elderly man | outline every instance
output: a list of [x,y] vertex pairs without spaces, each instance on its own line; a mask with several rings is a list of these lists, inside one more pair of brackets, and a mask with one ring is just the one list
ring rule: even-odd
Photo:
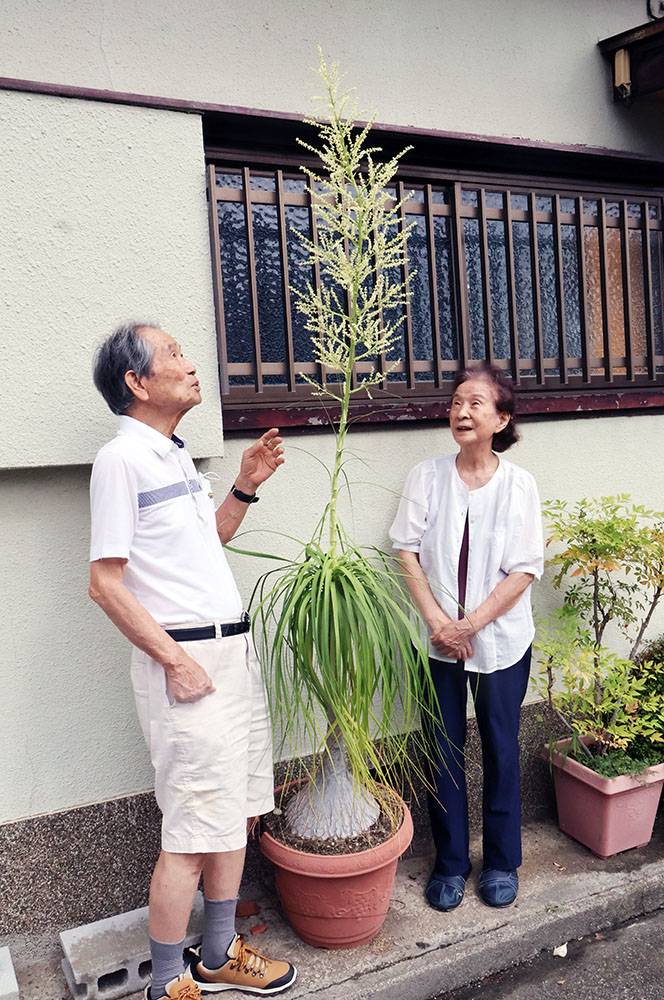
[[[155,769],[155,792],[162,814],[162,849],[151,880],[149,910],[152,980],[144,995],[147,1000],[192,1000],[207,992],[237,989],[270,996],[289,988],[297,974],[290,963],[268,959],[246,945],[235,932],[235,910],[245,854],[247,823],[273,808],[272,750],[265,691],[250,637],[248,620],[221,545],[231,539],[256,496],[256,490],[284,462],[278,429],[272,428],[243,453],[239,475],[216,513],[208,481],[196,469],[183,441],[174,432],[182,416],[202,400],[194,364],[185,359],[175,338],[150,325],[132,324],[120,328],[102,344],[95,363],[95,384],[121,423],[116,437],[99,451],[93,467],[91,485],[92,518],[90,595],[134,646],[131,669],[138,714]],[[184,971],[183,946],[190,911],[201,873],[204,881],[204,925],[201,951],[191,949],[188,974]]]

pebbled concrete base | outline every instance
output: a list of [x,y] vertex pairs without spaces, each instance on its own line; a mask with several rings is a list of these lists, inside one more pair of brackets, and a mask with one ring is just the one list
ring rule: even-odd
[[19,996],[18,983],[16,978],[9,948],[3,946],[0,950],[0,1000],[19,1000]]
[[[152,793],[144,793],[52,814],[0,825],[0,935],[30,934],[82,925],[146,905],[150,879],[160,849],[161,817]],[[542,703],[532,703],[522,707],[520,736],[523,821],[536,821],[555,815],[551,778],[539,752],[551,727]],[[470,720],[466,756],[471,830],[481,830],[481,754],[476,724]],[[265,866],[253,842],[249,842],[244,876],[248,883],[265,878]],[[420,794],[421,807],[409,802],[416,828],[429,834],[425,795]],[[285,768],[281,763],[275,771],[275,785],[281,784]]]
[[[290,959],[299,969],[298,979],[287,995],[292,1000],[315,997],[319,1000],[423,1000],[475,981],[569,941],[664,907],[664,813],[660,813],[652,842],[647,846],[603,861],[560,832],[553,822],[530,824],[524,828],[524,864],[520,870],[521,889],[515,906],[496,911],[483,905],[477,895],[477,881],[481,865],[481,844],[474,838],[471,851],[474,867],[462,905],[447,915],[428,908],[422,894],[432,861],[432,853],[407,855],[400,863],[387,919],[381,932],[370,944],[340,953],[311,948],[297,939],[284,918],[269,881],[244,886],[241,898],[256,901],[260,912],[237,923],[249,943],[271,957]],[[60,970],[56,937],[42,938],[13,939],[11,943],[22,1000],[64,1000],[71,997]],[[114,966],[111,958],[100,952],[96,972],[98,976]],[[253,937],[250,927],[266,925],[265,932]]]
[[[149,980],[151,968],[148,929],[148,908],[144,907],[90,924],[62,932],[59,936],[64,956],[62,966],[72,997],[88,1000],[114,1000],[142,990]],[[200,939],[202,930],[203,903],[202,894],[197,892],[184,945],[196,944]]]

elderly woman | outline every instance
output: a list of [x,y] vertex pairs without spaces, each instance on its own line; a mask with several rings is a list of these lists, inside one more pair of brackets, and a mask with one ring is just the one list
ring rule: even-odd
[[518,732],[521,706],[527,688],[534,631],[529,589],[544,567],[539,495],[531,474],[497,456],[519,440],[514,424],[514,395],[509,382],[496,368],[487,367],[461,371],[454,380],[449,424],[459,453],[423,461],[410,471],[390,534],[415,604],[428,631],[430,664],[440,715],[428,734],[435,767],[436,794],[429,795],[429,809],[436,854],[435,866],[425,889],[428,903],[439,910],[449,911],[461,903],[470,871],[467,799],[463,752],[466,735],[467,685],[470,681],[482,746],[484,770],[483,813],[483,866],[479,881],[479,896],[489,906],[507,906],[515,900],[518,889],[517,869],[521,863],[521,817]]

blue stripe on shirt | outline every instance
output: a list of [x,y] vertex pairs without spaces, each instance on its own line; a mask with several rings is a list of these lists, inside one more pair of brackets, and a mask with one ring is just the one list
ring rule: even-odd
[[188,482],[182,481],[152,490],[140,492],[138,494],[138,505],[139,509],[151,506],[190,493],[194,493],[201,492],[202,489],[199,482],[191,478]]

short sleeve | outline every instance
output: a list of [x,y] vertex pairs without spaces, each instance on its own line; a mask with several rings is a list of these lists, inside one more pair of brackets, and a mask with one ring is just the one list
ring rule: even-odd
[[412,469],[408,475],[400,501],[396,516],[389,532],[394,549],[419,552],[422,538],[427,528],[429,513],[429,503],[434,477],[434,468],[432,462],[427,461],[419,464]]
[[90,484],[91,530],[90,561],[106,558],[119,558],[128,559],[138,520],[138,499],[136,483],[132,470],[122,455],[115,452],[102,450],[94,462]]
[[517,572],[531,573],[537,580],[541,578],[544,568],[542,519],[539,495],[534,478],[522,470],[519,482],[515,484],[515,494],[510,505],[510,516],[506,533],[505,554],[501,567],[506,574]]

